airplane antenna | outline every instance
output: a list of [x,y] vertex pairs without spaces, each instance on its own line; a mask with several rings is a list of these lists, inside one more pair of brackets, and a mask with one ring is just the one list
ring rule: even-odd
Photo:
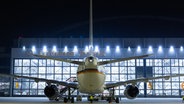
[[89,47],[90,53],[90,55],[93,55],[93,15],[92,11],[93,13],[92,8],[92,0],[90,0],[90,18],[89,29],[89,33],[90,41],[89,39],[90,43]]

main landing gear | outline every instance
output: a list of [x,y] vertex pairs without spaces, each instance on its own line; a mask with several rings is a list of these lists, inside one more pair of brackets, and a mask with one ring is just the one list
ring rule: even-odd
[[64,103],[68,103],[66,102],[71,101],[71,103],[74,103],[74,97],[71,97],[71,91],[69,90],[71,90],[68,86],[68,98],[66,97],[64,97]]
[[65,97],[64,99],[64,103],[68,103],[66,102],[71,101],[71,103],[74,103],[74,97],[70,97],[70,98]]
[[109,98],[106,100],[110,103],[112,103],[114,101],[117,103],[119,103],[119,97],[115,97],[114,94],[115,94],[114,91],[115,91],[113,87],[112,89],[109,89]]

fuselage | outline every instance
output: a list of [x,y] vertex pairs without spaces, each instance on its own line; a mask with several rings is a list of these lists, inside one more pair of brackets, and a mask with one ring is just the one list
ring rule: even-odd
[[104,91],[105,76],[104,71],[104,67],[102,66],[98,66],[98,61],[96,57],[94,57],[90,56],[90,57],[85,58],[84,63],[85,61],[84,65],[80,65],[78,68],[77,73],[77,78],[79,85],[79,91],[82,93],[94,94],[101,93]]

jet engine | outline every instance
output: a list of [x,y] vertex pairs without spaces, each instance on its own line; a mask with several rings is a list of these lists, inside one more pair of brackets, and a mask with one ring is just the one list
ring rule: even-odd
[[48,100],[54,100],[58,97],[59,93],[57,86],[53,85],[49,86],[46,86],[44,90],[44,94],[50,99]]
[[124,94],[128,99],[132,99],[136,98],[139,93],[139,91],[138,87],[132,85],[128,85],[125,90],[124,93]]

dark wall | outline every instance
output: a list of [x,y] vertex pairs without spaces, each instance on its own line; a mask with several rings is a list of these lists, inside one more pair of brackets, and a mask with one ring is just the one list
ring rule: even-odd
[[11,60],[10,62],[11,53],[10,49],[7,47],[0,47],[0,73],[8,73],[6,74],[10,73],[10,72]]

